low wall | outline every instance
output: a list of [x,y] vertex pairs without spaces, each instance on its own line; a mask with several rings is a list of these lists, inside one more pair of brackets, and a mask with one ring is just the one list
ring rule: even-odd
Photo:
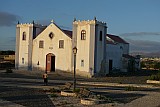
[[152,80],[147,80],[147,83],[156,84],[160,84],[160,81]]

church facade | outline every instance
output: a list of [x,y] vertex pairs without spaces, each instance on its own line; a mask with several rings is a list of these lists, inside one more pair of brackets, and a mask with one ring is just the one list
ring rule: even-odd
[[[76,73],[80,75],[90,77],[98,75],[105,75],[109,73],[109,71],[114,65],[118,67],[122,68],[122,54],[129,54],[129,44],[124,41],[121,44],[117,45],[113,42],[112,38],[107,36],[107,26],[105,22],[97,21],[96,18],[93,20],[81,21],[73,20],[73,27],[72,31],[62,29],[56,25],[53,21],[47,26],[42,25],[33,23],[17,24],[16,29],[16,52],[15,65],[16,69],[31,70],[38,70],[51,72],[61,70],[71,72],[73,71],[74,62],[73,55],[73,48],[77,46],[76,63]],[[116,51],[120,46],[120,52],[123,47],[123,51],[118,53],[116,55],[120,60],[117,65],[113,63],[114,57],[109,54],[110,50]]]

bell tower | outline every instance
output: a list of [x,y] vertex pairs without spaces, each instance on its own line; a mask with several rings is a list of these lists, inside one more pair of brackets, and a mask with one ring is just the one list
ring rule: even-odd
[[27,70],[31,70],[32,66],[32,49],[33,33],[33,25],[35,24],[30,23],[20,24],[18,23],[16,27],[16,53],[15,66],[17,69],[20,68]]
[[73,34],[72,43],[74,48],[76,46],[78,50],[77,52],[76,63],[76,69],[77,73],[81,73],[79,74],[84,75],[91,76],[98,75],[101,73],[105,73],[103,64],[101,64],[105,61],[106,39],[106,23],[98,21],[97,20],[95,16],[94,20],[82,20],[84,21],[77,20],[79,21],[75,20],[73,22]]

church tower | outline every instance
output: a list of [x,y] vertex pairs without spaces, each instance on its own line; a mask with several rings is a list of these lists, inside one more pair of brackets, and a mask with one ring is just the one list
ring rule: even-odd
[[20,68],[26,70],[32,70],[32,52],[33,44],[33,40],[36,36],[37,35],[41,32],[41,30],[45,28],[44,26],[40,25],[34,23],[34,20],[33,23],[31,23],[19,24],[19,21],[16,27],[16,47],[15,62],[15,68],[18,69]]
[[77,75],[78,73],[82,75],[89,76],[105,74],[105,65],[106,41],[106,29],[107,31],[106,23],[98,21],[97,22],[96,17],[94,20],[82,21],[78,21],[74,20],[73,23],[73,28],[72,47],[74,47],[76,46],[78,50],[77,52],[76,63],[76,67]]
[[15,66],[17,69],[20,68],[26,70],[30,70],[32,67],[31,68],[32,64],[32,48],[33,32],[33,24],[29,23],[25,24],[27,23],[23,24],[17,24],[16,31],[16,53]]

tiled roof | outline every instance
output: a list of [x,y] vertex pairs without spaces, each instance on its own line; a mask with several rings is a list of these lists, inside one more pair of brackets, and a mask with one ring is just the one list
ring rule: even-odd
[[110,34],[105,35],[107,36],[113,40],[114,40],[114,42],[120,43],[129,44],[127,42],[118,36]]
[[66,34],[71,38],[72,38],[72,31],[67,30],[63,30],[62,28],[62,31]]

